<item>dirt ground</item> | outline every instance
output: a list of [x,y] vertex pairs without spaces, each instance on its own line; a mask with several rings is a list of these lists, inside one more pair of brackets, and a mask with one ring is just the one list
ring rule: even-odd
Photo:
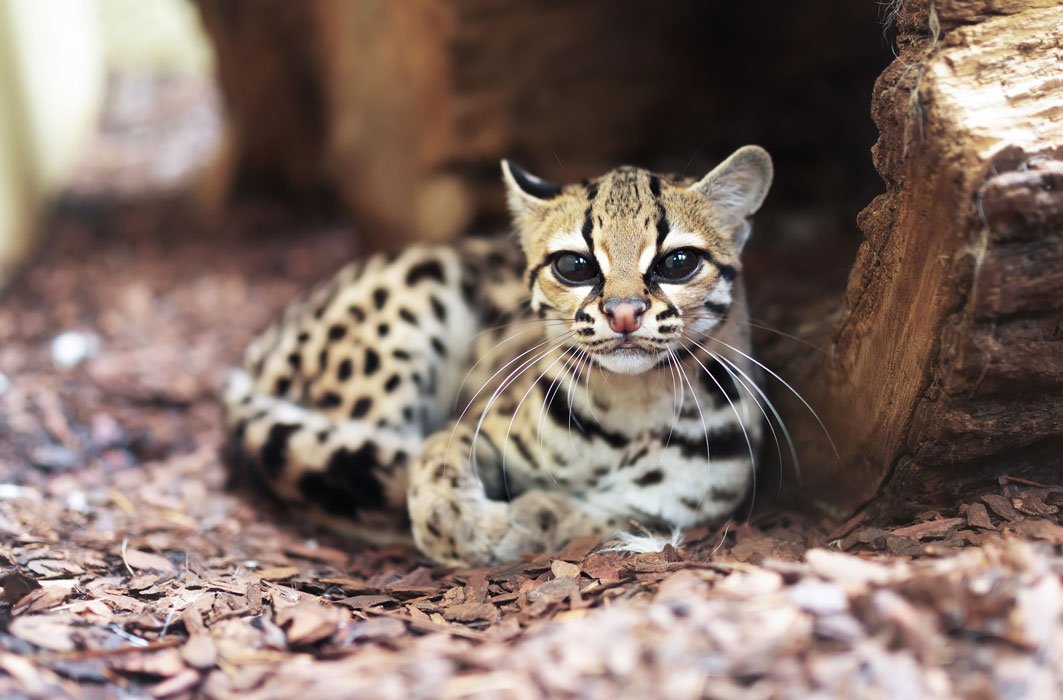
[[856,520],[833,530],[805,517],[760,507],[750,521],[687,533],[685,545],[656,554],[628,555],[602,550],[594,540],[574,540],[563,551],[488,570],[442,570],[408,549],[366,547],[305,529],[268,505],[230,493],[217,452],[222,439],[216,393],[243,346],[298,290],[328,274],[356,253],[354,232],[257,205],[241,205],[221,221],[203,222],[182,197],[115,196],[83,189],[65,198],[49,218],[46,250],[1,302],[0,330],[0,697],[504,698],[1063,697],[1063,486],[1003,477],[972,502],[884,528]]

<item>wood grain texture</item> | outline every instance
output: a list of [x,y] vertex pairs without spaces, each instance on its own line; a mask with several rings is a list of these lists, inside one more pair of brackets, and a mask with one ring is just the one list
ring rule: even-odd
[[[822,329],[829,353],[792,359],[800,388],[821,413],[839,446],[840,462],[834,458],[819,428],[789,401],[798,440],[806,454],[805,485],[799,497],[840,515],[879,495],[873,510],[890,514],[945,502],[980,480],[1014,470],[1058,471],[1063,463],[1063,191],[1063,79],[1059,61],[1063,47],[1063,6],[955,1],[937,6],[939,20],[932,29],[908,24],[898,43],[903,49],[876,85],[872,111],[882,132],[873,156],[888,189],[861,213],[860,224],[866,238],[859,251],[837,323]],[[907,2],[902,16],[926,16],[927,2]]]

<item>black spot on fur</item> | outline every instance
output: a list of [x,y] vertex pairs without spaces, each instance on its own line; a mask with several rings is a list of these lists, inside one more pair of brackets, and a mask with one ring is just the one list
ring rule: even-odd
[[410,353],[404,350],[397,349],[392,352],[392,356],[396,359],[405,361],[411,359]]
[[389,334],[390,329],[389,325],[385,323],[378,324],[377,330],[380,337],[385,337]]
[[426,521],[426,528],[435,538],[440,538],[442,534],[441,530],[437,524],[432,520]]
[[678,310],[674,307],[669,307],[669,308],[659,313],[656,318],[658,322],[672,318],[678,316]]
[[430,341],[431,346],[436,353],[442,358],[445,358],[447,355],[447,351],[445,346],[441,340],[436,337],[432,337]]
[[301,344],[306,342],[310,337],[310,333],[305,331],[301,331],[297,336],[297,342]]
[[281,472],[286,464],[288,453],[288,444],[290,436],[302,427],[297,424],[288,424],[278,423],[271,426],[266,440],[263,444],[259,454],[261,466],[268,475],[275,476]]
[[555,526],[556,522],[556,517],[552,511],[544,509],[538,513],[539,528],[543,532],[547,532]]
[[679,499],[681,504],[685,507],[692,511],[698,511],[700,508],[700,503],[694,499],[685,497]]
[[533,468],[538,468],[539,465],[532,455],[528,447],[519,434],[514,434],[509,438],[525,462]]
[[712,487],[710,491],[710,498],[717,501],[736,501],[741,495],[737,492],[729,489],[725,489],[717,487]]
[[341,324],[331,325],[328,331],[328,339],[331,341],[337,341],[343,338],[347,332],[347,327]]
[[385,288],[382,287],[375,290],[372,295],[374,305],[377,310],[381,310],[386,303],[389,296],[389,291]]
[[574,317],[574,321],[582,323],[591,323],[595,320],[581,308],[576,311]]
[[446,321],[447,314],[446,309],[442,302],[433,295],[429,299],[435,317],[442,323]]
[[384,390],[389,393],[394,391],[398,387],[401,382],[401,377],[397,374],[392,374],[387,380],[384,385]]
[[300,354],[296,352],[293,352],[288,355],[287,360],[292,369],[296,371],[300,370],[302,358]]
[[383,486],[372,470],[382,466],[375,443],[367,442],[355,451],[340,449],[333,453],[323,471],[304,473],[298,483],[298,488],[309,502],[318,504],[331,514],[357,519],[359,511],[381,509],[386,505]]
[[700,379],[703,386],[713,398],[717,406],[728,406],[733,402],[737,402],[742,396],[740,390],[731,373],[717,359],[713,359],[703,368],[699,368]]
[[327,392],[318,399],[317,406],[322,409],[330,409],[338,407],[342,402],[342,397],[338,394],[334,392]]
[[350,417],[353,419],[362,418],[368,413],[372,406],[372,399],[368,397],[360,397],[354,404],[350,413]]
[[369,376],[375,373],[380,367],[380,358],[378,353],[371,348],[366,348],[363,371],[366,376]]
[[365,313],[360,307],[351,305],[348,309],[348,312],[353,319],[357,322],[363,322],[365,319]]
[[633,483],[640,487],[644,487],[657,484],[663,481],[664,477],[663,471],[659,469],[655,469],[650,471],[635,479]]
[[408,309],[404,307],[399,309],[399,315],[403,320],[412,325],[416,326],[418,322],[415,314]]
[[624,432],[616,432],[605,429],[598,423],[589,417],[581,414],[574,407],[570,410],[571,402],[567,392],[560,388],[547,397],[547,389],[540,385],[540,390],[544,395],[544,401],[549,417],[560,426],[569,426],[588,437],[601,439],[614,448],[622,448],[629,444],[630,439]]
[[428,260],[410,268],[406,276],[406,284],[412,286],[425,279],[432,279],[441,283],[445,283],[445,275],[443,267],[438,261],[432,260]]
[[279,377],[276,381],[274,389],[274,395],[283,396],[287,393],[291,386],[291,379],[287,377]]
[[339,381],[345,381],[349,379],[353,372],[353,363],[348,357],[340,363],[337,369],[337,377]]
[[329,358],[329,352],[328,348],[325,348],[320,351],[319,356],[319,372],[323,372],[327,369]]

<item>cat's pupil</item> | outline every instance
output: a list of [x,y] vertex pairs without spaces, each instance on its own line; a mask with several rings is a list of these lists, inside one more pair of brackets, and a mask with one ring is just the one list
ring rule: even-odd
[[671,253],[663,258],[657,265],[657,274],[663,278],[671,280],[677,280],[685,278],[692,274],[698,266],[699,258],[693,251],[683,249]]
[[576,253],[563,253],[554,258],[554,271],[562,281],[571,284],[584,284],[596,279],[598,275],[596,267],[586,256]]

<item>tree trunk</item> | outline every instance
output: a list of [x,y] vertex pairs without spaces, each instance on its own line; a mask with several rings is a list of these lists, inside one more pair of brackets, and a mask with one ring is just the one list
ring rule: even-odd
[[797,497],[841,516],[874,498],[873,513],[894,515],[953,501],[967,488],[1004,473],[1057,476],[1063,466],[1063,69],[1063,8],[1058,1],[912,0],[899,8],[899,56],[880,77],[873,95],[873,116],[882,133],[872,153],[887,190],[862,212],[858,221],[865,235],[841,305],[840,320],[822,329],[825,352],[783,358],[800,391],[819,412],[838,448],[836,458],[816,421],[794,398],[784,399],[788,421],[802,455],[803,483]]

